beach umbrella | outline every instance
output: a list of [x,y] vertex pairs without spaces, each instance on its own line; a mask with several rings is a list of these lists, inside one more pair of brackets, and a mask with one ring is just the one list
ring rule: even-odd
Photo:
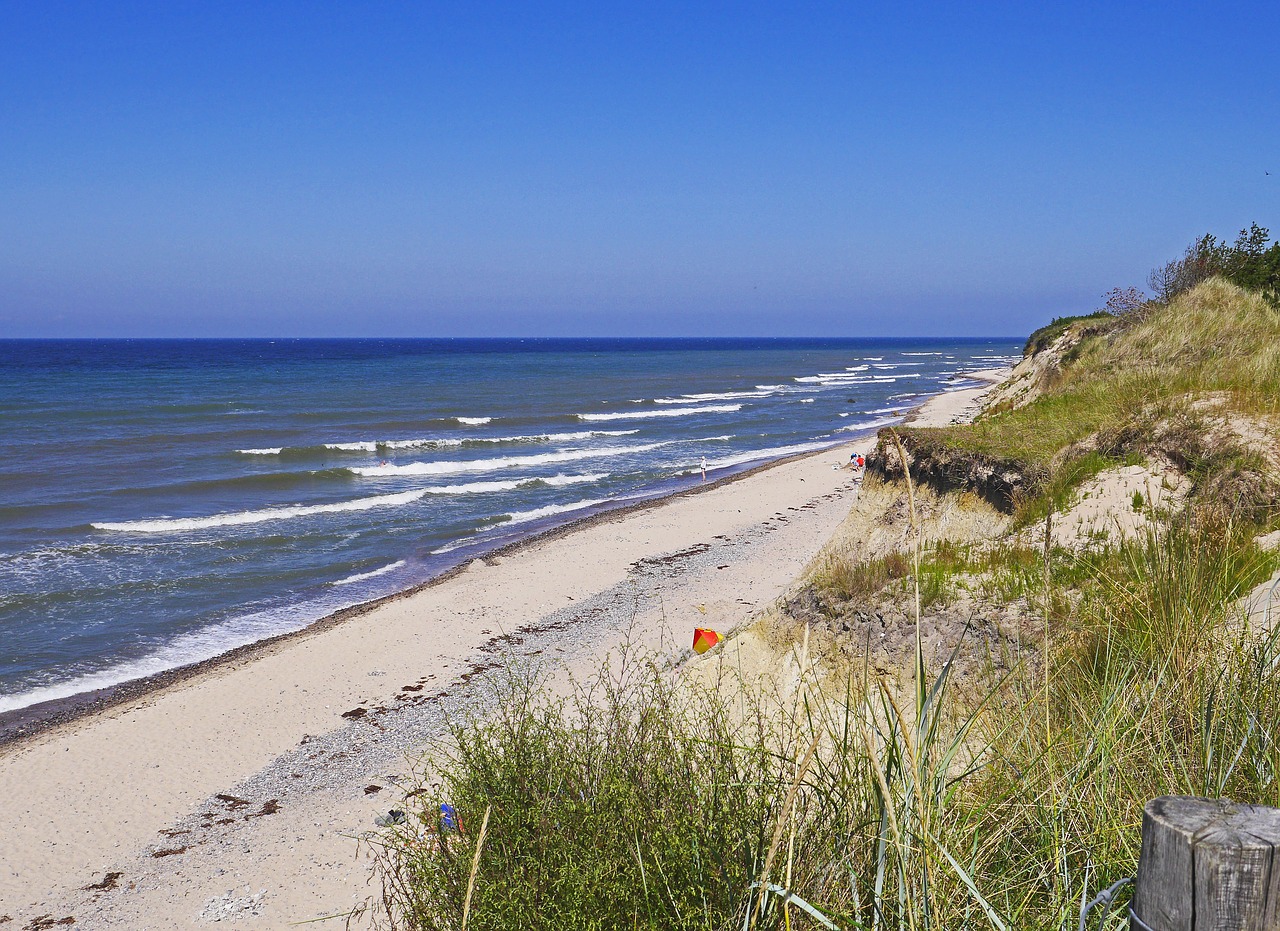
[[692,647],[695,652],[702,654],[706,652],[722,640],[722,636],[714,630],[703,628],[695,628]]

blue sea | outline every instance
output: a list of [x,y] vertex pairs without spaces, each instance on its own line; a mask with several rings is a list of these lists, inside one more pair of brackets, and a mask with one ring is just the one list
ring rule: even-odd
[[1022,349],[1017,340],[718,339],[370,340],[0,341],[0,712],[108,686],[218,655],[230,649],[305,626],[335,611],[413,586],[484,550],[566,521],[700,482],[702,460],[713,477],[788,455],[821,449],[892,424],[927,395],[973,386],[965,373],[1010,362]]

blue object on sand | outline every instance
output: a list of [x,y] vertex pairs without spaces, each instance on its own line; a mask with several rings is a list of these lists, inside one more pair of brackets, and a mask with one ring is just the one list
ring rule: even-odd
[[442,829],[449,830],[460,831],[460,821],[456,809],[451,805],[447,803],[442,803],[440,807],[441,823]]

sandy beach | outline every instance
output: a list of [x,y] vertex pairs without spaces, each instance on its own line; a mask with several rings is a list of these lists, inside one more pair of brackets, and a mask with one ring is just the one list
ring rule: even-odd
[[[483,700],[486,675],[508,663],[534,657],[579,676],[590,675],[608,652],[625,640],[679,658],[695,625],[730,630],[781,596],[843,519],[859,486],[845,465],[851,450],[869,451],[871,438],[780,463],[649,506],[600,517],[471,565],[437,584],[247,653],[151,692],[0,748],[0,849],[0,922],[75,921],[75,927],[189,928],[232,919],[238,928],[272,928],[326,916],[343,916],[378,895],[366,849],[357,842],[379,813],[397,805],[414,756],[440,736],[445,716]],[[946,424],[970,416],[987,387],[941,394],[913,416],[912,425]]]

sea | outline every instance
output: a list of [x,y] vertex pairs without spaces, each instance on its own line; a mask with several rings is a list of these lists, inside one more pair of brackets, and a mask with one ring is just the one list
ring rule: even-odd
[[681,490],[713,479],[782,457],[828,448],[895,423],[928,396],[974,386],[967,374],[1020,358],[1020,340],[992,339],[696,339],[0,340],[0,713],[99,689],[211,658],[244,644],[295,631],[339,610],[413,587],[483,552],[587,515]]

